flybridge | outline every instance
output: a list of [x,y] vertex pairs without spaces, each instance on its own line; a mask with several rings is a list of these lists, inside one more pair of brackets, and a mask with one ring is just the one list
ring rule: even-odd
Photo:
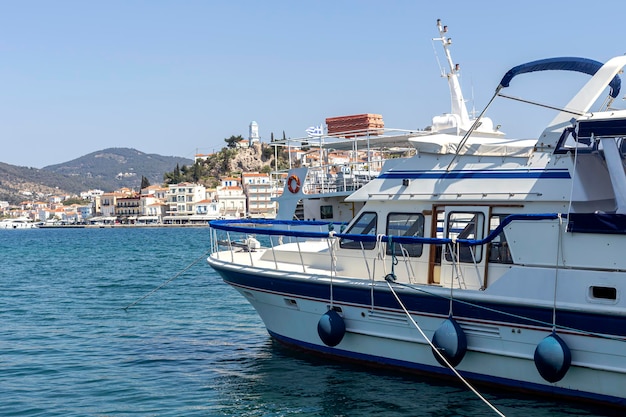
[[463,143],[461,136],[442,134],[419,136],[410,138],[411,143],[419,153],[440,154],[457,154],[487,156],[529,157],[533,152],[536,141],[528,139],[520,140],[505,139],[499,138],[471,137]]

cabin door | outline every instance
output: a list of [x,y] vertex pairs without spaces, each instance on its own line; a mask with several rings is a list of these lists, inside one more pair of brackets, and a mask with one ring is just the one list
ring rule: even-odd
[[[484,289],[485,283],[487,256],[485,245],[468,246],[453,244],[441,245],[441,262],[439,284],[443,286],[464,289]],[[443,210],[443,237],[451,239],[464,239],[477,240],[482,239],[488,234],[489,220],[489,207],[463,206],[445,206]]]

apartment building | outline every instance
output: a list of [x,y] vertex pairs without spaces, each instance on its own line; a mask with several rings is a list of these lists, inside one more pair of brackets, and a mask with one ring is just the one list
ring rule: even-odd
[[272,182],[269,174],[254,172],[242,174],[242,185],[247,201],[247,216],[251,218],[275,218],[277,206],[276,202],[271,199],[276,196],[275,186]]
[[239,178],[229,177],[221,178],[221,185],[216,188],[216,196],[219,206],[220,217],[237,218],[246,216],[247,211],[246,198]]
[[182,183],[169,185],[169,189],[167,195],[167,203],[169,207],[164,220],[165,223],[187,223],[191,220],[190,217],[195,214],[195,204],[206,199],[206,188],[202,185],[184,182]]

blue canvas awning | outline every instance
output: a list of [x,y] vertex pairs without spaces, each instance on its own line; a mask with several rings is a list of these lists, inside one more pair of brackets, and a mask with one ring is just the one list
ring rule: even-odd
[[626,215],[620,214],[598,213],[570,213],[568,216],[567,232],[586,233],[609,234],[626,234]]
[[626,120],[622,118],[617,119],[601,119],[579,120],[576,124],[576,136],[578,140],[586,138],[597,137],[626,137]]
[[[505,74],[500,83],[500,87],[508,87],[512,79],[518,75],[530,72],[552,70],[573,71],[593,75],[602,67],[602,63],[590,59],[574,57],[559,57],[539,60],[519,65],[511,69]],[[610,93],[611,97],[616,98],[619,94],[621,87],[621,80],[617,74],[609,85],[611,90]]]

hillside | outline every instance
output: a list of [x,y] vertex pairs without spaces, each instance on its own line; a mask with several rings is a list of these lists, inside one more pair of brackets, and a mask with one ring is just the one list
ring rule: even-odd
[[33,168],[14,166],[0,162],[0,200],[7,201],[12,204],[16,204],[24,200],[34,198],[41,196],[63,193],[68,193],[70,189],[75,189],[79,187],[80,183],[79,179],[69,178],[62,175],[56,174]]
[[[284,148],[275,154],[273,147],[265,143],[257,143],[247,148],[230,148],[226,147],[221,150],[194,164],[183,167],[178,171],[166,172],[164,176],[165,183],[177,183],[185,181],[200,183],[210,188],[217,187],[220,177],[227,175],[238,176],[243,172],[270,172],[276,168],[284,170],[289,168],[288,155]],[[274,156],[279,158],[277,164]]]
[[[276,167],[273,148],[266,144],[259,143],[249,148],[239,149],[225,148],[197,164],[186,158],[148,154],[129,148],[111,148],[98,151],[64,163],[47,166],[42,169],[14,166],[0,162],[0,199],[15,204],[27,199],[41,199],[54,194],[75,194],[92,189],[111,191],[124,187],[138,190],[141,184],[141,179],[144,175],[152,184],[173,183],[184,181],[198,182],[214,188],[219,182],[220,176],[252,171],[261,171],[268,172]],[[282,149],[278,154],[278,167],[285,170],[288,166],[287,155]]]
[[147,177],[151,184],[162,184],[164,172],[170,171],[176,167],[193,164],[192,160],[186,158],[148,154],[129,148],[109,148],[83,156],[68,162],[49,166],[40,169],[15,166],[0,162],[0,200],[5,200],[15,204],[25,199],[48,195],[65,193],[74,194],[91,189],[100,189],[106,191],[111,191],[123,187],[139,189],[142,176]]
[[180,157],[164,156],[153,154],[147,154],[131,148],[110,148],[88,154],[79,158],[61,164],[46,166],[42,170],[52,172],[70,177],[82,177],[86,180],[93,181],[104,184],[102,189],[112,190],[121,187],[138,188],[141,183],[141,177],[145,176],[153,184],[163,183],[163,172],[173,169],[177,164],[181,166],[193,164],[192,160]]

